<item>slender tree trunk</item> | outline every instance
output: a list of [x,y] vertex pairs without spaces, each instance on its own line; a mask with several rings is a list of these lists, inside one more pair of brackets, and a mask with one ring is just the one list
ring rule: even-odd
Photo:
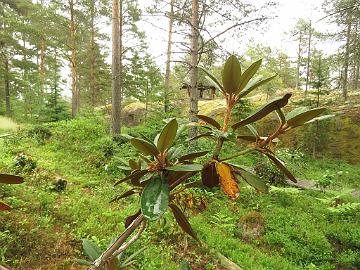
[[[198,112],[198,93],[197,88],[198,72],[197,63],[198,65],[198,60],[199,26],[199,4],[198,0],[192,0],[191,36],[191,40],[190,63],[190,108],[189,117],[190,121],[196,122],[198,121],[196,116]],[[192,126],[189,130],[189,138],[196,136],[197,132],[197,126]]]
[[309,85],[310,70],[310,66],[311,48],[312,30],[312,23],[310,19],[309,26],[309,32],[308,45],[307,62],[306,80],[306,84],[305,93],[306,95],[309,87]]
[[5,96],[5,100],[6,110],[5,112],[7,116],[11,116],[11,111],[10,94],[10,89],[9,66],[9,62],[7,58],[5,58],[4,63],[5,72],[4,76],[5,76],[4,80]]
[[164,107],[164,111],[167,112],[169,111],[169,96],[170,76],[170,65],[171,57],[172,37],[173,28],[174,16],[174,0],[171,0],[170,4],[169,21],[168,36],[167,51],[166,70],[165,74],[165,78]]
[[121,72],[121,41],[120,12],[121,0],[113,0],[112,3],[112,132],[114,136],[120,134],[121,128],[121,84],[120,80]]
[[360,67],[360,36],[358,32],[358,26],[359,28],[358,22],[356,22],[355,29],[355,36],[356,34],[355,43],[355,56],[356,56],[354,60],[355,63],[354,64],[355,69],[354,72],[354,76],[353,87],[354,91],[357,91],[359,88]]
[[57,49],[55,46],[54,59],[54,90],[54,94],[53,101],[54,110],[55,112],[57,106],[58,100],[57,102],[58,96],[58,74],[57,57]]
[[40,93],[42,97],[44,93],[45,77],[45,42],[43,38],[41,38],[40,45],[40,63],[39,68],[40,82],[39,88],[40,86]]
[[79,111],[80,100],[78,99],[80,98],[77,79],[78,79],[77,68],[76,44],[76,32],[75,15],[74,4],[75,4],[74,0],[69,0],[70,21],[69,29],[70,45],[71,54],[70,58],[71,72],[71,76],[72,80],[71,84],[72,94],[72,118],[76,117],[76,116]]
[[300,69],[301,59],[301,55],[302,49],[301,51],[302,35],[302,31],[300,31],[299,36],[298,52],[297,55],[297,71],[296,82],[295,89],[297,90],[299,89],[300,75]]
[[347,100],[348,96],[348,71],[349,65],[350,51],[351,31],[351,22],[352,20],[351,15],[352,17],[351,12],[348,12],[347,17],[347,21],[346,40],[345,50],[344,65],[343,83],[342,88],[342,93],[344,100]]
[[96,89],[95,67],[95,27],[94,23],[95,11],[95,3],[91,1],[91,17],[90,21],[91,25],[91,46],[90,65],[90,84],[91,100],[93,109],[96,105],[96,100],[97,96]]

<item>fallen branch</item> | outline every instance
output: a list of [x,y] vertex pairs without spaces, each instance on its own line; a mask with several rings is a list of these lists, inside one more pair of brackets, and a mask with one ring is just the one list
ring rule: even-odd
[[[109,260],[115,255],[113,254],[122,247],[128,237],[134,232],[137,227],[142,224],[144,220],[144,217],[141,213],[126,229],[117,239],[106,251],[89,266],[88,270],[97,270],[101,267]],[[126,248],[122,250],[124,251],[128,246],[130,245],[126,245]]]

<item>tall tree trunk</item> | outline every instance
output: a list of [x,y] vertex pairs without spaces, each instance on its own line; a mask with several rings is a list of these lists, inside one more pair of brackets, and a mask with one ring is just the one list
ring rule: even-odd
[[41,38],[40,45],[40,60],[39,71],[40,79],[39,84],[40,82],[39,88],[40,86],[40,93],[42,97],[44,93],[45,77],[45,43],[44,38]]
[[[199,25],[199,4],[198,0],[192,0],[192,7],[191,30],[191,40],[190,63],[190,108],[189,117],[190,121],[196,122],[198,121],[196,116],[198,112],[198,95],[197,86],[198,74],[198,70],[197,66],[198,62]],[[189,137],[191,138],[197,135],[197,126],[192,126],[189,130]]]
[[5,76],[4,80],[5,98],[6,111],[5,112],[7,116],[11,116],[11,111],[10,94],[10,89],[9,66],[9,62],[7,58],[5,58],[4,61],[5,74],[3,75]]
[[72,118],[76,117],[77,113],[79,112],[80,98],[77,79],[78,79],[77,69],[76,44],[76,28],[75,19],[74,0],[69,0],[70,22],[69,28],[70,32],[69,34],[70,40],[70,46],[71,54],[70,58],[71,72],[71,76],[72,80],[71,84],[72,96]]
[[58,72],[57,59],[58,55],[57,53],[57,49],[55,46],[54,57],[54,90],[54,94],[53,101],[54,110],[55,112],[57,106],[58,100],[57,102],[58,96]]
[[302,35],[302,31],[300,31],[299,34],[299,40],[297,56],[297,71],[296,82],[295,89],[297,90],[299,89],[300,81],[300,69],[301,59],[301,55],[302,49],[301,51]]
[[164,111],[167,112],[169,111],[169,96],[170,76],[170,65],[171,57],[172,37],[173,28],[174,16],[174,0],[171,0],[170,5],[169,20],[168,37],[167,50],[166,69],[165,78],[164,107]]
[[[45,36],[41,35],[40,44],[40,55],[39,74],[39,86],[41,98],[42,98],[44,93],[45,75],[45,42],[44,37]],[[45,5],[44,4],[43,0],[41,0],[40,3],[41,6]]]
[[95,11],[95,3],[91,1],[91,12],[90,10],[91,16],[90,22],[91,24],[91,44],[90,63],[90,84],[91,100],[93,109],[96,105],[96,101],[97,97],[96,88],[95,68],[95,27],[94,23]]
[[354,62],[355,69],[354,73],[353,90],[356,91],[359,89],[359,85],[360,69],[360,36],[358,32],[359,27],[358,23],[360,22],[356,22],[355,29],[355,36],[356,34],[355,43],[355,56],[356,56],[354,60],[355,64]]
[[121,41],[121,32],[122,30],[120,24],[120,18],[121,0],[112,0],[112,132],[114,136],[120,134],[121,128],[121,84],[120,80],[121,72],[121,48],[122,50]]
[[347,25],[346,36],[345,55],[344,60],[344,71],[343,78],[342,93],[344,100],[347,100],[348,96],[348,73],[349,65],[350,51],[351,31],[351,25],[352,17],[351,12],[348,12],[346,21]]
[[306,80],[306,84],[305,93],[306,95],[309,87],[309,85],[310,70],[310,66],[311,48],[312,30],[312,23],[310,19],[309,26],[309,32],[308,45],[307,62]]

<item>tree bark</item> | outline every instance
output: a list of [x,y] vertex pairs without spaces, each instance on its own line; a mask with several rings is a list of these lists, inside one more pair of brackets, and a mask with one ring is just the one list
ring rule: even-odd
[[165,74],[165,78],[164,107],[164,111],[167,112],[169,111],[169,95],[170,75],[170,65],[171,57],[172,37],[173,28],[174,16],[174,0],[171,0],[170,4],[169,21],[168,36],[167,51],[166,70]]
[[122,42],[121,38],[122,32],[122,21],[120,16],[122,8],[121,0],[113,0],[112,3],[112,132],[114,136],[120,134],[121,128],[121,68],[122,70],[121,64]]
[[300,67],[301,59],[301,55],[302,49],[301,51],[302,35],[302,31],[300,31],[299,34],[299,40],[297,58],[297,71],[296,82],[295,89],[297,90],[299,89],[300,75]]
[[355,68],[354,75],[353,90],[356,91],[359,89],[360,65],[360,36],[358,32],[359,27],[358,22],[356,22],[355,29],[355,33],[356,37],[355,40],[355,57],[356,55],[354,62]]
[[5,96],[5,100],[6,110],[5,112],[6,116],[11,116],[11,109],[10,92],[10,86],[9,69],[9,62],[7,58],[5,58],[4,63],[5,72],[4,76],[5,76],[4,80]]
[[[198,93],[197,89],[198,71],[197,65],[198,63],[198,57],[199,35],[199,4],[198,0],[192,0],[192,7],[191,30],[191,39],[190,62],[190,106],[189,117],[190,121],[197,122],[198,120],[196,116],[198,112]],[[197,126],[192,126],[189,130],[189,137],[191,138],[196,136],[197,132]]]
[[347,100],[348,96],[348,71],[349,65],[350,51],[351,31],[351,25],[352,17],[351,12],[348,12],[346,21],[347,25],[346,36],[345,55],[344,60],[344,71],[343,78],[342,93],[344,100]]
[[75,13],[74,7],[75,1],[73,0],[69,0],[68,3],[69,3],[70,21],[69,29],[70,43],[71,56],[70,57],[71,73],[72,83],[71,81],[72,97],[72,117],[75,118],[79,111],[80,100],[78,99],[80,98],[77,80],[78,76],[77,72],[76,41],[76,34]]
[[40,86],[39,84],[40,91],[40,93],[43,97],[44,92],[45,78],[45,43],[44,38],[41,38],[40,45],[40,63],[39,68],[40,82],[39,80]]
[[96,105],[96,100],[97,96],[96,89],[95,66],[95,27],[94,23],[95,11],[95,3],[91,1],[90,13],[91,19],[90,17],[91,31],[91,36],[90,63],[90,86],[91,98],[91,102],[93,109]]
[[307,61],[306,81],[306,83],[305,93],[306,95],[309,87],[309,85],[310,69],[310,65],[311,49],[312,30],[312,23],[310,19],[309,26],[309,33],[308,44]]

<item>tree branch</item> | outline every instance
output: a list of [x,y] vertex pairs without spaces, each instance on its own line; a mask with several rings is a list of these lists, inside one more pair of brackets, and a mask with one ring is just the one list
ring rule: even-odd
[[112,258],[114,253],[119,249],[120,249],[126,240],[134,231],[144,220],[144,217],[141,213],[126,229],[117,239],[105,252],[103,252],[101,256],[92,263],[88,269],[89,270],[97,270],[105,264],[108,260]]

